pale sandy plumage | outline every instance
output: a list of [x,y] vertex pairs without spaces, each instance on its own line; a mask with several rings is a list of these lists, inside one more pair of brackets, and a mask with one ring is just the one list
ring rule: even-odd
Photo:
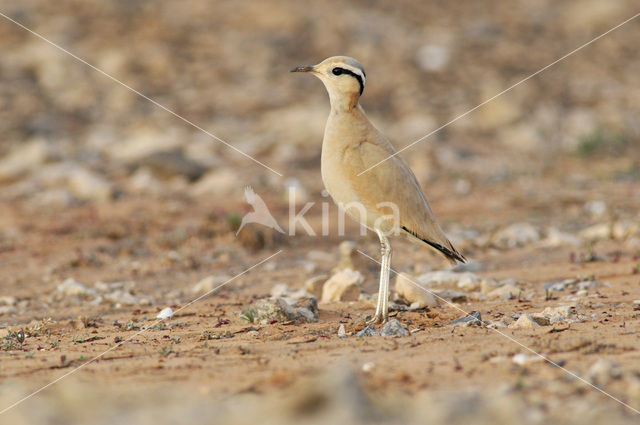
[[[396,151],[390,142],[370,122],[358,102],[366,82],[366,76],[361,64],[353,58],[338,56],[329,58],[317,65],[296,68],[291,71],[314,73],[324,84],[330,96],[331,111],[326,125],[322,148],[321,167],[323,181],[327,190],[337,204],[343,206],[354,205],[344,210],[353,218],[379,234],[382,250],[382,264],[379,296],[374,323],[387,320],[388,285],[391,250],[387,235],[400,234],[416,242],[430,246],[453,263],[465,260],[446,237],[438,224],[414,174],[404,160],[398,155],[391,157]],[[392,210],[380,203],[392,203],[398,207],[399,221],[379,217],[390,217]],[[354,206],[359,203],[363,206],[362,210]]]

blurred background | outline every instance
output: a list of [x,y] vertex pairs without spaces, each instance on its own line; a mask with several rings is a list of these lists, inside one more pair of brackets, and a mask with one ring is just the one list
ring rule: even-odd
[[[38,207],[63,208],[77,203],[182,193],[197,197],[226,196],[242,201],[242,188],[248,184],[279,192],[290,177],[300,181],[313,198],[323,189],[318,173],[322,134],[329,108],[325,90],[317,80],[287,72],[295,65],[313,64],[331,55],[350,55],[361,61],[367,71],[367,86],[361,102],[370,117],[399,149],[410,143],[635,14],[634,2],[593,0],[574,1],[390,2],[331,1],[309,4],[285,2],[167,1],[72,1],[3,0],[2,12],[286,176],[281,178],[3,18],[0,24],[0,197],[4,201],[28,203]],[[638,140],[640,132],[640,54],[637,48],[640,26],[633,21],[404,152],[423,185],[454,178],[463,194],[480,186],[527,174],[536,178],[552,169],[563,174],[594,172],[607,164],[607,179],[637,180],[640,175]],[[565,161],[578,164],[565,172]]]

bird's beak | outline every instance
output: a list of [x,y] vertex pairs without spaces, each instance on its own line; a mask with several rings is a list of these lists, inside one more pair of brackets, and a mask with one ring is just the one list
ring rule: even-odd
[[312,72],[315,70],[313,66],[300,66],[298,67],[294,68],[289,72]]

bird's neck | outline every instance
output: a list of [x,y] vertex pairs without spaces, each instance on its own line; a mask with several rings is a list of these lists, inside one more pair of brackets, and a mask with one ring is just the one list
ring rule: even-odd
[[332,113],[340,113],[353,111],[355,109],[359,106],[358,102],[360,96],[356,93],[350,94],[346,94],[342,93],[338,94],[329,91],[330,102],[332,111]]
[[372,127],[361,106],[358,103],[354,108],[347,110],[332,108],[327,121],[323,142],[323,156],[326,148],[335,148],[351,143],[355,140],[360,140],[365,133]]

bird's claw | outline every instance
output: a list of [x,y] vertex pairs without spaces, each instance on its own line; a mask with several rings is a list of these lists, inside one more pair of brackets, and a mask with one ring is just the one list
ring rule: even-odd
[[388,318],[389,317],[386,317],[381,314],[377,314],[372,318],[365,322],[367,326],[372,325],[383,324],[387,322]]

